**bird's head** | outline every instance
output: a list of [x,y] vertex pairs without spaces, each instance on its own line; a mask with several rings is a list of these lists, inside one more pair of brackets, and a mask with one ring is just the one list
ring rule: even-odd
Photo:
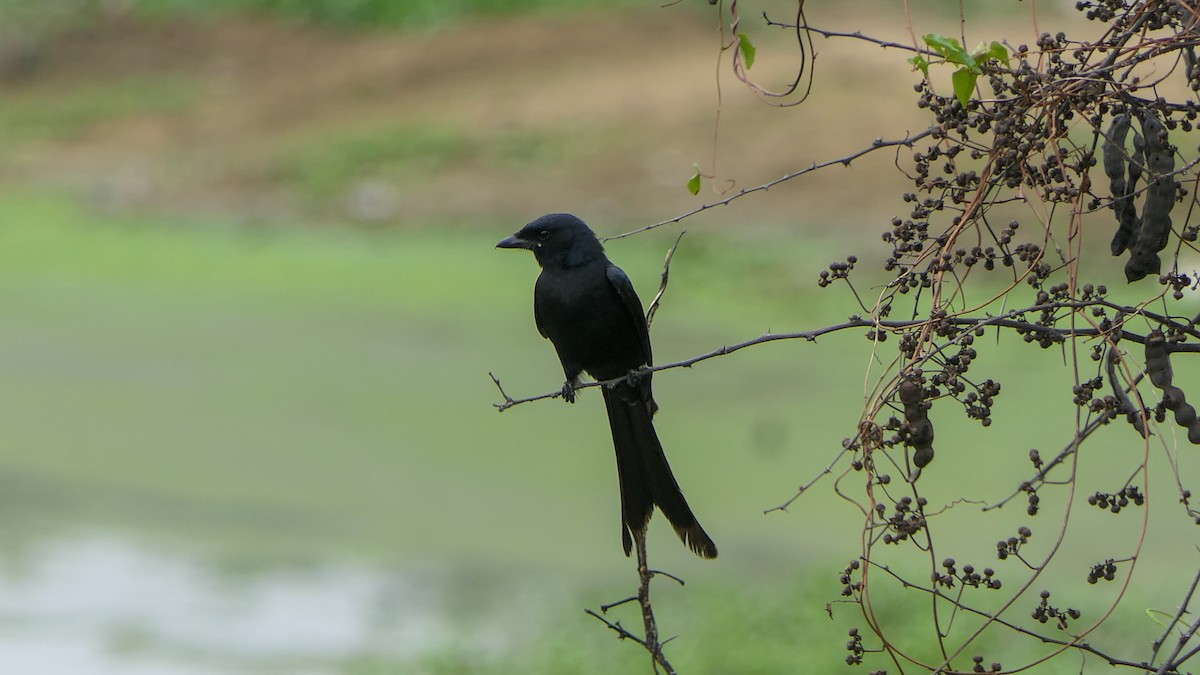
[[498,243],[496,248],[527,249],[533,252],[538,262],[543,268],[550,267],[571,268],[605,258],[603,246],[589,227],[580,219],[570,214],[556,213],[540,217],[527,224],[516,233]]

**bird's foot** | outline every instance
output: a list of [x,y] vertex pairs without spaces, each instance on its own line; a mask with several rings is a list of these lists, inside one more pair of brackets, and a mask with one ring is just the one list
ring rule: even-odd
[[561,391],[561,396],[567,403],[574,403],[576,398],[575,389],[578,383],[578,380],[567,380],[564,384]]
[[640,368],[630,369],[626,375],[625,378],[628,383],[635,388],[639,386],[642,381],[646,378],[648,374]]

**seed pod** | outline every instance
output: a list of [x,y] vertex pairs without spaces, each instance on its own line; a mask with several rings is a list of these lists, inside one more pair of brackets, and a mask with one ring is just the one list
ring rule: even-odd
[[1118,360],[1118,349],[1115,342],[1121,338],[1118,333],[1113,345],[1109,346],[1108,352],[1106,356],[1106,374],[1118,403],[1118,410],[1125,415],[1127,420],[1143,438],[1149,438],[1151,432],[1145,423],[1143,412],[1140,408],[1136,407],[1117,377],[1116,364]]
[[1163,334],[1156,329],[1148,333],[1144,341],[1146,368],[1146,372],[1153,385],[1161,390],[1172,386],[1173,374]]
[[927,415],[927,405],[924,400],[925,391],[923,386],[917,381],[910,379],[906,379],[898,386],[898,395],[904,406],[905,418],[909,428],[908,443],[914,448],[913,461],[916,466],[920,468],[925,466],[933,459],[934,453],[932,446],[934,435],[933,426]]
[[1131,248],[1131,256],[1125,267],[1127,281],[1132,282],[1143,278],[1149,274],[1158,274],[1161,270],[1161,261],[1157,255],[1167,244],[1171,228],[1170,212],[1175,202],[1176,182],[1172,174],[1175,162],[1172,148],[1168,142],[1167,129],[1152,111],[1145,111],[1142,125],[1145,145],[1144,152],[1149,184],[1147,188],[1140,227],[1136,241]]
[[[1103,162],[1105,173],[1113,184],[1114,197],[1124,193],[1125,163],[1125,157],[1124,142],[1130,128],[1130,120],[1128,114],[1120,114],[1113,119],[1107,132],[1107,137],[1102,149],[1103,153]],[[1116,184],[1119,180],[1121,185],[1118,189]]]
[[1146,371],[1153,385],[1162,391],[1163,395],[1162,401],[1165,408],[1174,412],[1176,424],[1186,428],[1188,439],[1191,443],[1200,445],[1200,421],[1193,406],[1187,403],[1184,392],[1173,384],[1173,373],[1164,336],[1160,331],[1155,330],[1146,335],[1145,344]]
[[1104,171],[1109,178],[1112,197],[1111,207],[1115,212],[1118,225],[1110,246],[1113,256],[1119,255],[1128,248],[1130,243],[1137,240],[1137,232],[1140,226],[1133,200],[1133,195],[1137,181],[1141,174],[1141,152],[1140,135],[1135,134],[1135,151],[1128,164],[1129,179],[1126,181],[1126,158],[1125,139],[1130,129],[1130,118],[1126,113],[1115,117],[1110,125],[1102,148]]
[[1136,191],[1137,184],[1142,175],[1145,161],[1145,142],[1143,136],[1134,129],[1133,143],[1134,151],[1130,159],[1128,166],[1128,179],[1126,187],[1126,194],[1131,195]]

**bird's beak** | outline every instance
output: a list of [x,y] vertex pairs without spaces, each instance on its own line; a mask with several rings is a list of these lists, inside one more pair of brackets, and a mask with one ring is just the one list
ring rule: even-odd
[[499,242],[496,246],[497,248],[518,249],[532,249],[532,243],[514,236],[510,236]]

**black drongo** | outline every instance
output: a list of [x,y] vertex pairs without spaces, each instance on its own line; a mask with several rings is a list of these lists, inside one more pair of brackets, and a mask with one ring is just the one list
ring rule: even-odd
[[[539,332],[554,344],[566,377],[562,396],[571,402],[582,371],[601,381],[621,378],[652,362],[648,327],[641,303],[627,275],[607,259],[602,244],[584,222],[570,214],[550,214],[534,220],[496,246],[531,250],[542,270],[534,288],[534,315]],[[691,511],[671,471],[651,419],[658,408],[652,394],[649,372],[602,388],[616,453],[621,498],[623,547],[628,556],[632,546],[631,533],[643,534],[656,504],[684,542],[700,557],[715,558],[718,550]]]

